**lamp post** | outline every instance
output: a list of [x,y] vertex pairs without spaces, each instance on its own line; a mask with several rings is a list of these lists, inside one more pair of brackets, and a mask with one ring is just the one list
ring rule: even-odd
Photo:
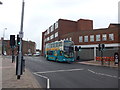
[[2,55],[4,55],[5,47],[4,36],[5,38],[5,30],[7,30],[7,28],[5,28],[3,29],[3,33],[2,46]]
[[0,0],[0,4],[4,4],[1,2]]

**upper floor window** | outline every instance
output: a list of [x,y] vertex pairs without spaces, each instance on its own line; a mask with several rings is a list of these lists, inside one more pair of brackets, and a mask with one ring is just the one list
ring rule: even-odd
[[53,39],[54,37],[54,35],[52,35],[51,34],[50,39]]
[[114,34],[109,34],[109,41],[113,41],[114,39]]
[[52,33],[53,30],[54,32],[54,25],[53,25],[50,27]]
[[100,40],[100,35],[96,35],[96,41],[100,41],[101,39]]
[[79,36],[79,42],[83,42],[83,36]]
[[48,28],[47,30],[47,34],[49,34],[50,33]]
[[65,39],[68,40],[68,38]]
[[49,41],[49,37],[47,37],[47,41]]
[[102,34],[102,40],[105,41],[107,40],[107,34]]
[[72,37],[70,37],[69,40],[72,41]]
[[88,42],[88,36],[84,36],[84,42]]
[[55,29],[59,28],[58,27],[58,20],[55,24]]
[[55,35],[55,37],[58,37],[58,32],[56,32]]
[[94,35],[90,35],[90,41],[93,42],[94,40]]

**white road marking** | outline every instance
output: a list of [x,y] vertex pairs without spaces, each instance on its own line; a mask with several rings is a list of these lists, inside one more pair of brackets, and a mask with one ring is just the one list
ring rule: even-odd
[[51,73],[58,72],[63,72],[67,71],[65,72],[74,71],[85,70],[83,69],[70,69],[68,70],[61,70],[49,71],[42,72],[38,72],[32,73],[47,80],[47,89],[50,89],[50,79],[47,77],[39,74]]
[[70,69],[66,70],[59,70],[49,71],[39,72],[35,72],[41,74],[47,73],[51,73],[60,72],[65,72],[74,71],[85,70],[83,69]]
[[50,87],[50,81],[48,77],[35,73],[32,73],[38,76],[46,79],[47,81],[47,89],[51,88]]
[[95,74],[99,75],[108,76],[109,77],[116,78],[120,79],[120,77],[112,75],[101,73],[93,72],[95,71],[89,69],[87,70]]

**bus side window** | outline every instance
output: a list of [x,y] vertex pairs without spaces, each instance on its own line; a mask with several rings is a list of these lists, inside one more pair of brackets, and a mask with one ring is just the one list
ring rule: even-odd
[[49,51],[47,51],[47,55],[49,55]]
[[53,51],[50,51],[50,55],[53,55]]
[[64,55],[63,54],[63,51],[60,51],[60,56]]
[[54,54],[54,56],[57,56],[57,51],[55,51]]

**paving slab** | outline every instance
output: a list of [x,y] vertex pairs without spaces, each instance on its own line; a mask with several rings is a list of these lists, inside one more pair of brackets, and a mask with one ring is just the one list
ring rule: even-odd
[[0,56],[0,61],[2,61],[2,66],[0,68],[2,71],[2,83],[1,81],[2,85],[2,88],[41,88],[41,87],[38,82],[32,74],[28,69],[25,69],[25,71],[19,80],[18,78],[17,80],[16,71],[16,64],[11,62],[13,61],[12,60],[4,57]]

